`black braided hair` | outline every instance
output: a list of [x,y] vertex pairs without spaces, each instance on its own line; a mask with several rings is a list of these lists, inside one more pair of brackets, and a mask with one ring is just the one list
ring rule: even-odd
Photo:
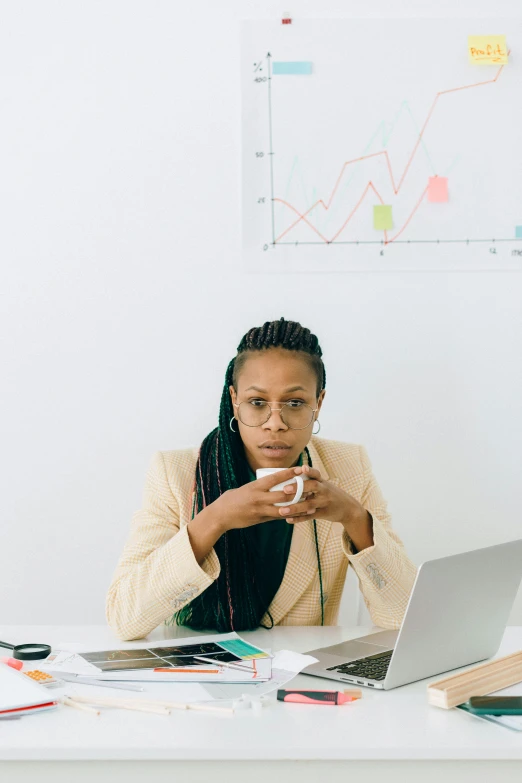
[[[298,323],[282,318],[248,330],[239,343],[236,357],[228,364],[220,405],[218,426],[206,436],[201,445],[196,467],[195,486],[192,508],[192,518],[227,490],[240,487],[249,481],[248,465],[241,436],[238,431],[232,431],[228,425],[234,414],[229,388],[232,384],[237,391],[237,377],[250,352],[260,351],[275,347],[302,352],[317,374],[317,396],[325,386],[325,372],[320,345],[316,336]],[[214,548],[221,565],[221,571],[217,579],[201,594],[173,615],[171,622],[199,629],[211,629],[221,632],[257,629],[268,607],[262,605],[255,577],[257,563],[250,528],[228,530],[216,543]],[[321,599],[321,618],[324,622],[323,602]],[[318,552],[316,524],[314,519],[314,530]],[[322,575],[318,559],[321,588],[322,594]],[[309,452],[306,448],[307,459],[311,465]]]

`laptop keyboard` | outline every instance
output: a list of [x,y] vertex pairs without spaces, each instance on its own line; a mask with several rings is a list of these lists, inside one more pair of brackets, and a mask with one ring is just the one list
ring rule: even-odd
[[351,661],[344,664],[329,667],[326,671],[336,671],[337,673],[374,680],[382,680],[385,678],[393,652],[393,650],[382,653]]

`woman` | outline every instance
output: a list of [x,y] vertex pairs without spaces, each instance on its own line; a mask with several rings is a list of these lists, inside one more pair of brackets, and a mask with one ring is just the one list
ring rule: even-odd
[[[200,449],[157,452],[146,478],[143,508],[133,516],[131,533],[108,591],[106,611],[109,624],[121,640],[139,639],[163,622],[222,632],[285,625],[336,624],[348,564],[354,568],[373,623],[386,628],[398,628],[417,572],[392,528],[386,504],[375,479],[364,447],[318,438],[319,416],[325,394],[325,372],[317,337],[298,323],[281,319],[250,330],[241,340],[235,358],[228,364],[219,415],[219,426],[204,439]],[[295,482],[280,493],[269,488],[298,474],[304,475],[304,493],[297,505],[288,504],[295,493]],[[255,471],[262,466],[286,469],[256,481]]]

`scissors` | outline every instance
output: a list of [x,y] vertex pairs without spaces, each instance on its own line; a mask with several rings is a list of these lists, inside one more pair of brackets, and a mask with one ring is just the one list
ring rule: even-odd
[[51,652],[51,646],[44,644],[29,644],[13,645],[0,641],[0,646],[9,649],[13,650],[13,658],[21,660],[38,660],[46,658]]

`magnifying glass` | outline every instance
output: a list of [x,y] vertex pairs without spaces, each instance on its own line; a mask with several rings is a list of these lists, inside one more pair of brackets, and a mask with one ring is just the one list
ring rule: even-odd
[[13,658],[21,660],[38,660],[46,658],[51,652],[51,646],[44,644],[29,644],[13,645],[0,641],[0,647],[4,647],[13,651]]

